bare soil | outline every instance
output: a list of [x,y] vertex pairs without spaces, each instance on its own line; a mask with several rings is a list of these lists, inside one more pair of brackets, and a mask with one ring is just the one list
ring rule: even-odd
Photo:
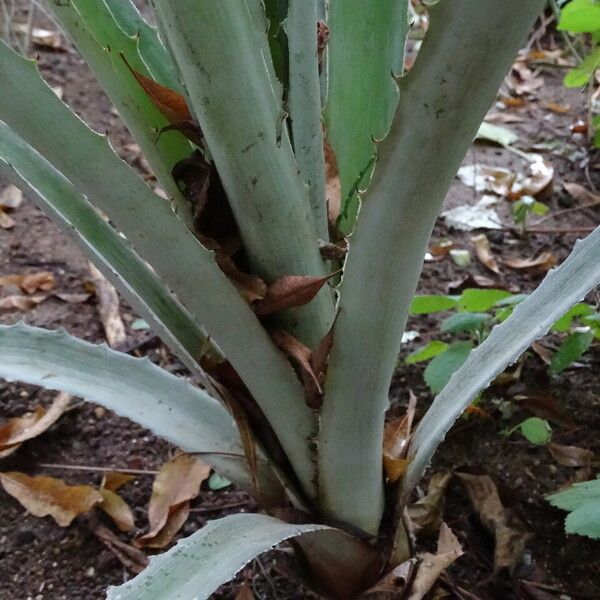
[[[545,448],[535,447],[516,436],[504,437],[498,432],[531,414],[523,410],[503,421],[494,399],[508,399],[522,393],[550,393],[564,412],[576,422],[575,430],[554,426],[554,441],[600,451],[600,354],[597,347],[588,352],[579,365],[552,379],[536,355],[526,356],[522,379],[512,385],[488,389],[481,404],[494,419],[460,419],[437,454],[431,472],[448,471],[461,467],[483,467],[501,487],[504,499],[520,516],[532,534],[523,563],[513,576],[492,573],[493,540],[479,523],[460,484],[450,483],[444,518],[459,537],[467,553],[449,570],[445,587],[452,598],[491,599],[600,598],[600,543],[578,536],[565,536],[563,526],[564,514],[550,507],[543,498],[573,477],[573,470],[557,465]],[[37,518],[25,512],[18,503],[0,489],[0,597],[13,600],[101,600],[107,587],[132,577],[90,531],[87,518],[78,518],[70,528],[60,528],[49,518]],[[59,477],[70,483],[99,483],[102,474],[92,468],[121,468],[147,471],[124,489],[124,497],[134,508],[139,535],[144,527],[153,473],[175,450],[145,430],[109,412],[82,402],[75,405],[56,425],[0,464],[1,471],[16,470]],[[86,262],[82,255],[28,198],[12,215],[17,224],[11,230],[0,230],[0,275],[47,270],[54,272],[59,291],[81,293],[88,275]],[[131,140],[89,70],[73,50],[55,52],[38,49],[40,70],[52,85],[63,87],[65,101],[98,131],[106,131],[113,145],[143,174],[144,163],[130,146]],[[585,115],[585,98],[576,91],[566,91],[561,84],[561,70],[544,69],[545,86],[524,107],[506,109],[523,115],[526,121],[509,126],[521,136],[517,146],[524,150],[541,141],[554,140],[588,151],[584,137],[572,134],[568,126]],[[0,312],[0,323],[24,322],[53,329],[63,327],[72,334],[93,342],[104,341],[94,297],[74,306],[51,297],[30,312]],[[250,581],[258,598],[315,598],[290,574],[288,554],[273,552],[251,563],[237,579]],[[532,257],[547,249],[564,259],[578,235],[553,233],[522,236],[508,230],[488,233],[496,257]],[[230,487],[218,492],[203,490],[182,533],[189,536],[208,520],[242,510],[257,509],[250,497]],[[545,157],[556,169],[555,191],[547,201],[551,209],[563,208],[569,201],[558,182],[578,182],[589,189],[600,184],[597,153],[591,150],[590,167],[546,152]],[[474,259],[467,268],[459,268],[448,258],[425,264],[419,293],[447,293],[450,285],[468,275],[492,275]],[[153,335],[129,328],[135,316],[124,301],[121,307],[128,329],[128,344],[134,354],[148,354],[152,360],[171,371],[184,374],[185,370]],[[53,394],[30,386],[5,382],[0,385],[0,420],[17,416],[40,403],[48,403]],[[423,412],[433,398],[422,379],[422,368],[400,366],[391,387],[392,415],[402,412],[410,389],[418,395],[418,412]],[[474,145],[464,164],[475,162],[525,170],[525,161],[502,148]],[[437,334],[438,316],[412,318],[407,328],[418,331],[421,338],[403,347],[402,356]],[[546,226],[567,229],[598,225],[600,212],[575,211]],[[498,282],[529,292],[542,277],[504,268]],[[470,234],[447,230],[441,220],[436,226],[433,239],[451,238],[457,246],[472,249]],[[478,200],[473,190],[457,182],[448,196],[447,208]],[[556,114],[544,108],[547,102],[571,105],[568,114]],[[234,598],[237,584],[229,584],[218,593],[219,598]],[[499,210],[510,226],[508,204]],[[71,471],[60,465],[79,466]],[[134,536],[119,535],[126,542]]]

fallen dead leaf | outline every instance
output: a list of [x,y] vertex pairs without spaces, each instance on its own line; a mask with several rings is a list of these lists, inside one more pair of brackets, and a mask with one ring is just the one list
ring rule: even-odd
[[18,286],[22,291],[28,294],[32,294],[38,290],[49,291],[55,287],[55,279],[52,272],[44,271],[28,274],[13,274],[2,276],[0,276],[0,287],[10,285]]
[[172,507],[165,523],[158,533],[150,538],[144,538],[143,543],[141,538],[135,540],[136,545],[147,548],[160,549],[167,547],[172,541],[174,537],[188,519],[190,512],[190,502],[186,501]]
[[564,183],[563,186],[568,193],[574,199],[585,204],[595,205],[600,202],[600,196],[590,191],[583,186],[576,183]]
[[11,229],[15,226],[16,222],[5,212],[0,208],[0,228],[4,229],[6,230]]
[[135,529],[134,515],[130,507],[119,495],[112,491],[102,487],[98,490],[102,497],[102,501],[98,507],[105,512],[114,522],[121,531],[128,532]]
[[0,209],[15,209],[19,207],[22,203],[23,199],[23,195],[20,189],[13,185],[9,185],[0,192]]
[[71,400],[71,395],[62,392],[57,394],[51,405],[46,409],[38,406],[33,413],[28,413],[22,416],[11,419],[0,428],[0,458],[3,458],[14,451],[24,442],[38,436],[44,432],[59,419],[66,410]]
[[424,553],[419,556],[420,561],[408,600],[421,600],[426,596],[442,573],[455,561],[464,553],[459,541],[449,527],[444,523],[442,523],[439,536],[436,554],[428,553]]
[[571,109],[570,105],[565,105],[554,102],[547,102],[542,106],[552,112],[559,114],[564,114],[568,113]]
[[572,134],[578,134],[587,135],[588,131],[588,123],[580,119],[570,125],[569,129]]
[[318,379],[313,369],[312,362],[312,351],[291,335],[282,330],[273,330],[270,335],[274,343],[292,362],[304,387],[305,395],[305,401],[310,408],[317,409],[321,406],[322,396],[322,390]]
[[492,253],[489,241],[485,234],[479,234],[479,235],[472,237],[471,240],[475,248],[477,258],[482,264],[495,274],[500,274],[501,272],[497,262]]
[[101,486],[103,488],[115,492],[127,483],[135,479],[135,476],[126,473],[114,471],[110,471],[105,473]]
[[485,121],[495,124],[499,123],[504,124],[521,123],[527,121],[527,119],[524,115],[518,114],[511,112],[505,112],[491,111],[485,116]]
[[511,171],[501,167],[494,167],[486,165],[475,164],[473,165],[465,165],[458,170],[457,176],[461,182],[479,192],[491,192],[503,196],[508,196],[517,176]]
[[217,251],[215,255],[215,261],[221,270],[244,297],[250,303],[257,301],[263,300],[267,294],[267,286],[263,280],[258,276],[242,272],[231,258],[222,252]]
[[136,574],[141,572],[149,564],[149,560],[143,551],[122,541],[111,531],[99,523],[95,522],[90,527],[92,531],[98,538],[121,562],[127,569]]
[[[62,50],[63,45],[62,42],[62,37],[59,31],[51,31],[43,28],[33,27],[31,30],[31,40],[36,46],[52,50]],[[15,25],[15,30],[24,35],[28,35],[28,23],[20,23]]]
[[202,482],[206,480],[210,474],[211,468],[198,458],[188,454],[181,454],[162,466],[154,481],[148,512],[150,531],[134,541],[137,546],[144,546],[155,547],[156,537],[161,543],[170,542],[165,540],[165,535],[158,537],[174,512],[178,514],[172,519],[168,530],[174,535],[173,524],[179,522],[185,510],[179,506],[198,496]]
[[404,595],[414,578],[417,566],[417,559],[413,558],[402,563],[396,567],[365,593],[365,598],[374,598],[377,600],[394,600],[398,598],[404,598]]
[[324,145],[326,188],[326,196],[328,211],[328,220],[330,227],[335,227],[338,218],[341,210],[341,185],[336,157],[332,147],[326,141]]
[[431,477],[428,487],[426,495],[408,508],[407,513],[417,533],[421,533],[428,535],[438,530],[441,525],[443,512],[445,491],[451,478],[451,473],[436,473]]
[[385,423],[384,429],[383,446],[383,467],[387,478],[390,483],[396,483],[404,474],[410,462],[406,457],[406,453],[408,448],[408,443],[410,439],[416,406],[416,396],[410,390],[409,401],[406,414],[401,417]]
[[[528,103],[522,98],[517,98],[509,96],[499,96],[498,101],[507,107],[523,107]],[[486,119],[487,121],[487,116]]]
[[536,258],[521,258],[505,259],[502,261],[504,265],[516,270],[525,270],[540,273],[545,273],[555,266],[557,263],[557,258],[555,254],[549,251],[544,251]]
[[264,316],[290,308],[306,305],[313,299],[330,278],[337,273],[332,274],[324,277],[301,276],[293,275],[285,276],[268,285],[265,298],[254,305],[255,313],[259,316]]
[[64,302],[70,304],[78,304],[87,302],[91,296],[90,294],[86,293],[73,294],[67,293],[55,293],[53,296]]
[[478,229],[502,229],[503,226],[497,213],[493,206],[497,204],[498,200],[498,196],[485,195],[473,206],[465,204],[440,213],[447,226],[458,230],[467,231],[472,231]]
[[333,326],[323,338],[312,354],[311,362],[312,368],[317,379],[321,384],[324,379],[326,372],[328,359],[333,345],[334,337]]
[[596,462],[596,455],[590,450],[578,447],[561,445],[551,442],[546,447],[556,462],[562,466],[575,468],[588,466],[595,462]]
[[572,429],[576,427],[576,423],[565,411],[560,408],[551,394],[540,393],[533,395],[517,395],[512,399],[539,417],[545,419],[568,429]]
[[234,600],[254,600],[255,598],[252,588],[248,582],[243,582]]
[[126,333],[124,324],[120,315],[119,302],[119,298],[115,289],[96,267],[90,261],[89,266],[89,273],[94,286],[95,293],[98,301],[98,312],[104,329],[107,342],[110,347],[115,347],[123,343],[126,339]]
[[524,196],[532,196],[536,198],[543,196],[548,196],[552,191],[554,175],[554,169],[540,158],[529,163],[529,173],[526,175],[519,174],[512,186],[508,195],[509,199],[516,200]]
[[470,288],[486,288],[503,289],[515,293],[519,292],[520,289],[517,285],[504,282],[500,282],[491,278],[479,275],[469,274],[462,278],[451,282],[447,285],[448,293],[459,291]]
[[48,295],[36,295],[30,296],[12,295],[0,298],[0,310],[5,310],[7,311],[16,310],[25,312],[31,310],[48,298]]
[[531,343],[531,348],[546,365],[550,365],[552,357],[554,353],[548,348],[542,344],[538,341]]
[[518,60],[513,65],[511,70],[505,79],[505,83],[516,96],[521,96],[533,93],[544,85],[544,78],[535,74],[526,64],[524,61]]
[[530,536],[524,529],[521,523],[502,504],[496,485],[488,475],[478,475],[462,472],[455,472],[457,477],[465,488],[472,504],[482,523],[494,536],[495,540],[494,561],[494,572],[507,568],[512,572],[521,559],[526,543]]
[[102,500],[101,494],[93,488],[87,485],[69,486],[61,480],[55,478],[42,476],[31,477],[20,472],[5,472],[0,474],[0,482],[7,493],[19,501],[29,512],[38,517],[51,516],[61,527],[67,527],[76,517],[85,513]]

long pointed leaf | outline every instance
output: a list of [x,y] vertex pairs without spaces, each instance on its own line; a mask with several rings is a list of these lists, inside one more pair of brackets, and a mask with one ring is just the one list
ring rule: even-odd
[[408,29],[407,0],[379,0],[369,3],[359,0],[334,0],[329,4],[328,79],[328,96],[326,110],[327,135],[336,155],[342,188],[343,210],[339,225],[346,234],[352,229],[358,207],[357,193],[352,191],[363,181],[368,180],[370,172],[369,165],[376,150],[374,140],[385,138],[398,101],[398,89],[391,75],[402,74],[405,41]]
[[[196,0],[154,0],[158,18],[164,28],[168,45],[181,72],[192,111],[201,127],[227,193],[245,248],[255,272],[269,282],[287,275],[325,276],[325,267],[318,250],[316,230],[307,191],[298,173],[278,92],[278,83],[274,82],[271,56],[265,53],[266,22],[264,14],[255,15],[256,0],[233,2],[204,1],[200,11]],[[333,318],[333,298],[326,286],[308,305],[291,310],[284,321],[290,332],[311,347],[316,347],[329,328]]]
[[410,462],[404,482],[405,492],[409,492],[418,482],[438,446],[451,426],[478,393],[489,385],[492,380],[509,365],[513,363],[534,341],[546,333],[555,322],[572,306],[581,300],[591,289],[600,284],[600,226],[585,239],[577,242],[570,256],[556,269],[548,273],[538,288],[517,306],[509,318],[494,328],[488,338],[471,352],[464,364],[455,372],[417,427],[409,447]]
[[269,550],[281,542],[308,533],[330,529],[321,525],[291,525],[268,516],[256,514],[239,514],[212,521],[191,536],[183,539],[172,549],[165,553],[152,558],[149,566],[134,579],[120,586],[109,589],[106,600],[206,600],[219,586],[233,578],[247,563],[260,554]]
[[132,244],[137,253],[151,264],[157,274],[176,295],[200,326],[212,336],[243,379],[278,436],[308,495],[314,494],[314,469],[308,442],[314,433],[315,418],[304,402],[304,391],[290,365],[272,343],[264,328],[234,287],[216,265],[213,253],[205,249],[176,217],[165,200],[159,197],[114,153],[105,139],[93,132],[65,106],[40,78],[33,62],[25,59],[0,42],[0,118],[22,138],[39,152],[83,193],[93,205],[103,210]]
[[388,402],[388,391],[409,309],[414,295],[430,235],[450,184],[525,35],[544,5],[544,0],[445,0],[432,7],[430,27],[413,69],[402,81],[398,108],[388,137],[378,147],[378,161],[370,187],[364,197],[349,252],[340,289],[340,307],[327,374],[320,432],[320,487],[327,512],[376,533],[383,503],[381,460],[384,415]]

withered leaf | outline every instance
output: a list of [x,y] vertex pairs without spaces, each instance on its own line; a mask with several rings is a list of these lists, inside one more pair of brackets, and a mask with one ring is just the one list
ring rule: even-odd
[[290,308],[306,305],[314,298],[323,286],[334,274],[323,277],[318,277],[294,275],[285,276],[268,285],[264,299],[255,304],[254,308],[255,312],[258,316],[264,316]]
[[107,342],[110,347],[116,347],[123,343],[127,337],[124,324],[120,315],[119,300],[118,294],[113,286],[95,266],[90,261],[89,266],[89,271],[91,279],[94,285],[95,294],[98,301],[98,312],[104,329]]
[[322,384],[326,371],[328,359],[333,345],[334,337],[333,326],[323,338],[313,353],[311,361],[313,371],[318,381]]
[[542,160],[536,160],[529,165],[529,174],[526,176],[519,175],[512,186],[509,196],[510,200],[516,200],[524,196],[532,196],[538,198],[541,196],[547,195],[552,191],[552,187],[554,175],[554,169]]
[[336,156],[334,151],[330,144],[325,141],[324,146],[325,167],[326,187],[326,196],[328,211],[328,220],[330,227],[335,227],[341,208],[341,184]]
[[310,349],[305,346],[293,336],[282,330],[275,330],[271,332],[271,337],[276,346],[286,354],[290,358],[294,365],[303,384],[305,393],[305,401],[310,408],[317,409],[320,407],[322,398],[322,390],[318,379],[313,370],[312,361],[312,353]]
[[230,280],[246,299],[248,302],[252,302],[264,299],[267,294],[267,286],[263,280],[258,276],[242,272],[230,257],[221,252],[216,252],[215,257],[215,261],[221,270]]
[[445,491],[451,478],[451,473],[436,473],[431,477],[426,495],[407,509],[408,515],[417,532],[421,532],[427,535],[436,531],[441,525],[443,512]]
[[149,564],[149,560],[143,551],[123,542],[111,531],[99,523],[94,523],[91,527],[92,531],[99,539],[121,562],[129,570],[134,573],[139,573]]
[[22,291],[28,294],[32,294],[38,290],[49,291],[55,287],[55,279],[52,272],[44,271],[28,274],[13,274],[2,276],[0,276],[0,287],[10,285],[18,286]]
[[143,88],[155,106],[167,119],[171,124],[193,121],[192,115],[187,105],[186,100],[182,94],[165,86],[142,74],[131,68],[125,61],[131,72],[138,82]]
[[252,588],[248,582],[243,582],[236,596],[235,600],[254,600],[255,598]]
[[569,112],[571,108],[570,105],[565,105],[554,102],[548,102],[544,104],[544,107],[552,112],[559,114],[565,114]]
[[211,468],[198,458],[188,454],[181,454],[163,465],[154,480],[148,512],[148,517],[150,528],[147,534],[135,540],[136,545],[145,546],[150,544],[166,525],[171,513],[175,511],[182,504],[198,496],[202,482],[207,479],[210,474]]
[[546,445],[546,447],[556,462],[562,466],[576,468],[588,466],[597,461],[596,456],[593,452],[587,449],[568,445],[561,445],[551,442]]
[[8,311],[13,310],[23,311],[23,312],[31,310],[48,298],[48,295],[35,295],[29,296],[11,295],[0,298],[0,310],[4,310]]
[[436,554],[428,553],[424,553],[419,556],[420,561],[418,568],[408,600],[421,600],[426,596],[442,573],[456,560],[464,553],[459,541],[449,527],[444,523],[442,523],[439,536]]
[[515,270],[525,270],[533,272],[545,273],[555,266],[557,263],[557,258],[555,254],[549,251],[544,251],[536,258],[516,258],[503,260],[503,264]]
[[14,220],[5,212],[0,207],[0,228],[5,229],[5,230],[12,229],[15,225],[16,224]]
[[6,454],[1,454],[9,450],[15,450],[22,443],[36,437],[45,431],[60,418],[67,408],[71,400],[71,396],[65,393],[58,393],[48,409],[37,407],[33,413],[28,413],[22,416],[11,419],[0,428],[0,457],[6,456]]
[[134,480],[135,476],[123,472],[113,471],[109,471],[104,475],[101,487],[110,491],[115,492],[128,482]]
[[0,192],[0,209],[15,209],[19,207],[22,203],[23,199],[23,195],[20,189],[13,185],[9,185]]
[[87,293],[76,293],[72,294],[68,293],[55,293],[53,296],[64,302],[70,304],[79,304],[84,303],[88,301],[91,295]]
[[576,183],[565,183],[564,186],[565,190],[576,200],[579,202],[582,202],[586,204],[595,205],[600,202],[600,196],[588,190],[583,186]]
[[503,506],[495,482],[487,475],[478,475],[461,472],[456,472],[457,477],[465,488],[472,504],[483,525],[493,534],[495,539],[494,562],[494,568],[496,572],[506,568],[512,571],[520,561],[527,541],[530,537],[516,517]]
[[542,393],[532,395],[518,395],[514,397],[514,400],[539,417],[550,421],[568,429],[573,429],[576,425],[572,417],[559,407],[555,399],[550,394]]
[[412,582],[416,572],[417,562],[417,558],[412,558],[395,567],[392,571],[388,573],[377,583],[365,593],[365,598],[377,600],[394,600],[398,598],[403,598],[408,588]]
[[390,483],[396,483],[404,474],[410,462],[406,457],[406,452],[408,448],[416,406],[416,396],[410,391],[407,413],[403,416],[386,423],[384,428],[383,449],[383,467],[387,478]]
[[471,240],[475,248],[477,258],[483,265],[495,274],[500,274],[500,270],[497,262],[492,253],[489,241],[485,234],[479,234],[479,235],[472,237]]
[[7,493],[19,501],[29,512],[38,517],[50,516],[62,527],[68,526],[78,516],[85,513],[102,500],[101,494],[92,487],[85,485],[69,486],[61,480],[55,478],[42,476],[31,477],[20,472],[5,472],[0,474],[0,482]]
[[190,512],[190,503],[187,501],[172,507],[171,508],[166,522],[157,534],[151,537],[144,536],[143,538],[138,538],[135,542],[137,546],[148,548],[161,549],[166,547],[172,542],[174,537],[188,519]]
[[112,491],[101,487],[99,491],[102,497],[102,501],[99,505],[99,508],[109,515],[120,530],[125,532],[132,531],[135,527],[134,516],[130,507],[119,495]]

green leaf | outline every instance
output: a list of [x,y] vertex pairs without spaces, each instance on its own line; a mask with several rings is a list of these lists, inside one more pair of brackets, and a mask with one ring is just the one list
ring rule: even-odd
[[214,491],[218,491],[226,488],[230,486],[231,482],[223,477],[222,477],[217,473],[212,473],[209,479],[207,484],[210,490]]
[[569,489],[547,496],[547,500],[551,505],[569,512],[565,522],[565,532],[587,536],[594,539],[600,539],[600,479],[581,483],[576,483]]
[[506,147],[518,141],[518,135],[508,128],[483,121],[481,124],[475,138],[477,140],[484,140],[493,142]]
[[439,393],[445,386],[454,372],[465,362],[474,346],[471,342],[463,341],[451,344],[443,353],[435,357],[429,364],[425,370],[424,375],[425,381],[433,393]]
[[552,357],[549,367],[550,373],[554,375],[558,374],[580,358],[589,348],[594,338],[594,331],[588,331],[586,332],[575,332],[571,334],[562,342],[557,351]]
[[507,306],[512,307],[526,299],[529,296],[526,294],[514,294],[501,299],[497,301],[494,305],[496,307],[505,307]]
[[523,436],[531,443],[537,445],[544,445],[550,442],[552,437],[552,430],[548,422],[544,419],[536,417],[531,417],[519,424],[518,427]]
[[336,155],[340,176],[342,192],[342,213],[338,224],[345,234],[352,230],[358,208],[357,189],[365,188],[372,170],[372,159],[376,152],[375,140],[383,139],[388,131],[398,100],[398,88],[392,77],[403,74],[404,45],[408,29],[407,0],[377,0],[366,8],[363,0],[334,1],[329,6],[328,75],[329,79],[328,94],[325,116],[328,139]]
[[442,322],[441,329],[442,332],[454,333],[463,332],[472,333],[481,329],[491,319],[490,315],[483,313],[460,312],[449,317]]
[[414,297],[410,309],[410,314],[416,315],[423,314],[429,314],[448,310],[457,308],[458,304],[457,300],[453,297],[440,295],[423,295]]
[[595,0],[572,0],[562,8],[557,29],[574,33],[581,33],[592,32],[600,30],[600,4]]
[[449,346],[447,343],[437,340],[433,340],[424,346],[409,354],[405,360],[406,364],[413,364],[426,361],[439,355],[446,351]]
[[238,514],[211,521],[192,535],[179,541],[175,547],[165,553],[152,557],[150,565],[136,577],[120,586],[109,588],[106,600],[205,600],[224,583],[230,580],[250,561],[260,554],[269,550],[281,542],[310,532],[325,531],[331,528],[321,525],[291,525],[265,515],[253,514]]
[[600,47],[598,47],[588,55],[585,58],[579,66],[569,71],[565,76],[562,83],[567,87],[581,87],[587,84],[593,76],[596,70],[600,65]]
[[600,501],[591,503],[585,505],[568,515],[565,521],[565,530],[567,533],[583,535],[595,539],[600,539]]
[[552,325],[551,331],[563,333],[568,331],[571,327],[574,319],[577,317],[590,315],[594,313],[594,309],[589,305],[582,303],[578,303],[567,311],[557,322]]
[[463,311],[474,312],[483,312],[487,311],[496,305],[500,301],[513,295],[505,290],[489,289],[465,289],[462,293],[458,300],[459,309]]
[[492,380],[510,364],[514,363],[525,350],[548,330],[557,319],[600,283],[600,226],[584,240],[579,240],[568,258],[557,268],[549,272],[536,290],[524,300],[515,306],[513,313],[507,320],[493,328],[489,336],[475,349],[437,397],[419,424],[411,440],[409,451],[410,462],[404,481],[404,494],[408,493],[416,485],[439,444],[451,426],[478,393],[487,387]]

